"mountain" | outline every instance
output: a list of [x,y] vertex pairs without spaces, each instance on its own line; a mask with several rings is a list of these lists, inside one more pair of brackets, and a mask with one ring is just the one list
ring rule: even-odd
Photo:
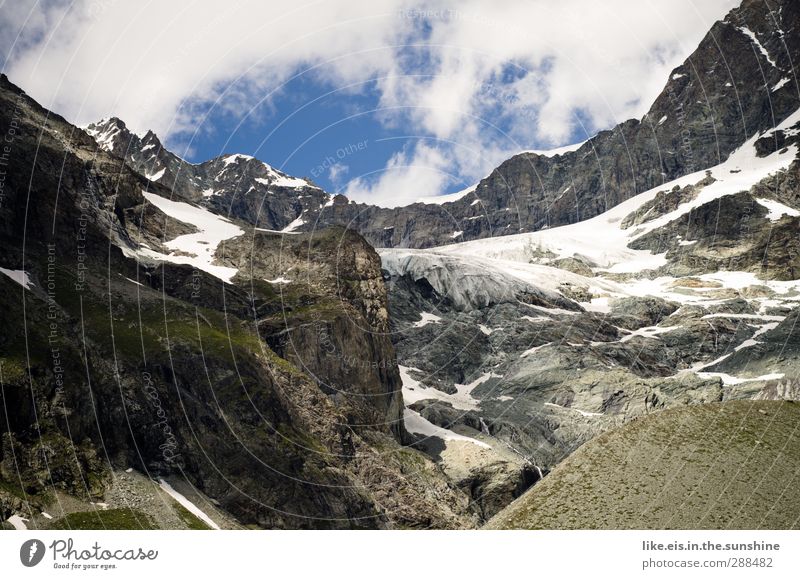
[[[441,427],[472,427],[502,441],[546,473],[594,436],[645,415],[676,406],[759,397],[768,399],[794,396],[792,386],[800,377],[800,328],[795,324],[800,308],[800,204],[798,200],[800,109],[774,129],[751,138],[722,163],[638,195],[589,220],[542,231],[460,243],[428,249],[379,249],[387,275],[395,345],[404,380],[404,399],[413,411]],[[762,143],[780,140],[780,150],[763,147]]]
[[126,160],[128,165],[151,180],[167,186],[176,194],[183,198],[202,205],[217,213],[244,220],[256,226],[268,229],[293,231],[308,223],[303,216],[311,214],[332,203],[332,197],[306,180],[289,176],[250,156],[239,154],[224,155],[198,165],[190,164],[164,148],[157,136],[149,131],[142,137],[130,132],[124,122],[115,117],[89,125],[86,130],[103,149]]
[[4,407],[15,411],[0,416],[0,519],[13,526],[105,526],[313,528],[473,528],[570,476],[584,451],[647,423],[670,429],[675,415],[704,423],[706,409],[789,408],[770,401],[796,399],[800,367],[800,99],[788,63],[797,61],[797,6],[788,0],[771,4],[747,1],[714,26],[687,61],[673,72],[647,115],[599,134],[582,145],[548,154],[524,153],[509,159],[460,199],[388,209],[354,203],[246,155],[230,153],[194,166],[170,152],[151,131],[140,138],[114,117],[80,130],[37,104],[4,76],[0,77],[0,130],[14,137],[1,164],[0,319],[8,331],[0,337],[0,380]]
[[124,156],[132,166],[143,163],[146,172],[183,194],[206,190],[215,206],[252,224],[279,230],[291,225],[305,231],[337,224],[358,230],[374,247],[431,247],[449,243],[533,231],[573,223],[599,215],[635,195],[723,161],[748,139],[777,125],[800,106],[800,95],[791,63],[800,62],[800,7],[792,0],[747,0],[713,25],[694,52],[670,74],[662,91],[642,119],[629,119],[577,146],[546,153],[524,152],[504,162],[457,200],[388,209],[348,201],[342,196],[331,198],[309,187],[298,193],[253,182],[250,176],[263,171],[261,162],[247,158],[238,178],[217,180],[220,159],[194,166],[162,153],[151,133],[140,139],[118,128],[123,124],[115,118],[89,127],[103,145]]
[[[0,518],[31,527],[88,525],[147,526],[154,522],[183,528],[197,522],[177,507],[157,508],[166,491],[163,481],[219,525],[276,528],[384,528],[471,527],[478,519],[467,498],[426,455],[404,446],[400,378],[387,328],[386,294],[377,254],[357,233],[333,228],[314,235],[274,234],[210,212],[145,177],[97,145],[92,137],[41,107],[1,75],[0,80],[0,131],[13,137],[4,157],[0,270],[0,320],[6,329],[0,338],[0,378],[4,412],[0,421]],[[60,518],[51,520],[40,513],[50,510]]]
[[796,529],[798,517],[798,488],[794,480],[800,461],[800,447],[793,442],[800,413],[800,405],[792,402],[765,402],[738,401],[721,404],[699,405],[658,413],[596,438],[581,448],[554,470],[547,478],[492,519],[487,528],[499,529]]

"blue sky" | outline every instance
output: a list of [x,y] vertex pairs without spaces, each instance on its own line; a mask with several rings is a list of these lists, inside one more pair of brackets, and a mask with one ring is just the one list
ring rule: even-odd
[[[292,175],[310,178],[329,192],[344,192],[352,175],[360,175],[373,180],[383,173],[387,159],[420,143],[438,142],[435,136],[408,130],[408,125],[387,124],[381,121],[382,107],[374,81],[364,82],[357,92],[337,90],[328,84],[308,76],[299,76],[284,85],[276,96],[241,117],[215,106],[209,106],[202,114],[203,123],[188,137],[180,133],[167,143],[189,161],[200,162],[224,154],[237,152],[252,155]],[[505,136],[513,132],[511,124],[521,122],[533,122],[528,118],[511,118],[498,115],[491,120],[500,130],[485,122],[481,129],[508,143],[509,150],[544,148],[549,143],[537,143],[535,139],[524,141]],[[456,192],[474,183],[455,173],[449,178],[442,191],[446,193]],[[585,140],[587,136],[583,126],[578,125],[563,144]],[[506,71],[503,78],[505,85],[523,73]],[[483,90],[483,98],[495,98],[492,87]]]
[[[196,162],[230,151],[251,154],[294,175],[310,177],[326,189],[342,191],[354,199],[391,206],[461,189],[478,181],[507,157],[526,149],[546,149],[572,143],[629,118],[640,118],[664,85],[671,70],[689,55],[714,22],[737,4],[737,0],[651,0],[647,2],[571,0],[425,0],[244,0],[177,2],[105,2],[94,0],[18,0],[4,3],[0,16],[0,59],[9,78],[44,105],[79,125],[116,115],[138,134],[152,129],[177,152]],[[329,157],[339,162],[334,172],[316,170]]]
[[[342,188],[348,175],[367,173],[383,167],[386,160],[408,142],[399,128],[387,127],[379,121],[375,112],[379,99],[371,82],[366,82],[359,93],[341,94],[328,85],[306,77],[299,77],[285,85],[280,93],[271,102],[253,110],[244,118],[238,118],[217,107],[211,108],[203,125],[189,143],[179,134],[174,143],[177,148],[186,147],[187,158],[195,163],[226,153],[240,152],[252,155],[292,175],[308,177],[327,190],[336,191]],[[330,180],[334,164],[339,168],[340,179]]]

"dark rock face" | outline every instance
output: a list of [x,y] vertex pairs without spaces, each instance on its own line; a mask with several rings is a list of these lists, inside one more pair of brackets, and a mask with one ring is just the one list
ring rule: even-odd
[[772,374],[778,370],[785,375],[790,382],[796,384],[800,371],[800,308],[796,308],[773,328],[758,336],[756,344],[749,348],[733,352],[730,356],[708,369],[711,371],[717,371],[750,377]]
[[643,224],[673,211],[678,208],[680,204],[694,200],[697,196],[702,187],[709,185],[714,182],[714,178],[709,175],[695,185],[689,185],[682,188],[675,186],[671,191],[659,191],[656,195],[654,199],[644,204],[635,211],[627,216],[621,223],[621,228],[626,228]]
[[403,436],[401,383],[393,346],[390,340],[386,290],[382,279],[379,255],[357,233],[339,228],[329,229],[304,235],[285,235],[255,231],[252,236],[244,236],[226,245],[226,260],[246,266],[239,273],[238,284],[251,290],[259,332],[275,352],[312,377],[322,390],[331,395],[334,400],[345,399],[353,414],[348,421],[352,426],[391,432],[400,440]]
[[427,420],[436,425],[446,429],[452,429],[460,425],[466,426],[476,431],[481,431],[480,417],[478,413],[473,411],[465,411],[453,408],[452,404],[445,402],[434,400],[422,400],[409,405],[410,408],[418,412]]
[[649,296],[647,297],[630,297],[618,299],[611,304],[610,317],[610,322],[629,330],[636,330],[643,327],[656,325],[675,312],[680,305],[673,302],[668,302],[662,298]]
[[[36,104],[3,76],[0,80],[0,130],[14,130],[13,154],[4,165],[0,267],[25,271],[31,284],[27,288],[1,274],[0,322],[6,329],[0,337],[3,406],[15,410],[0,417],[0,513],[43,508],[57,491],[95,500],[108,487],[111,470],[131,467],[153,478],[174,474],[185,478],[243,524],[271,528],[466,527],[476,521],[465,493],[448,482],[432,462],[417,451],[401,447],[399,378],[391,344],[385,334],[388,322],[379,258],[355,232],[298,238],[290,251],[297,278],[313,280],[293,294],[246,272],[268,273],[272,255],[280,256],[280,237],[258,247],[262,261],[253,258],[253,243],[232,239],[219,259],[239,261],[240,275],[231,285],[187,265],[136,263],[121,251],[143,241],[158,249],[171,235],[191,232],[193,227],[169,218],[145,200],[143,189],[171,198],[172,191],[141,176],[81,131]],[[323,360],[325,345],[287,331],[301,324],[317,303],[342,355],[365,363],[351,371],[318,363],[313,369],[329,370],[322,385],[301,362]],[[299,356],[289,348],[275,353],[284,331],[304,346]],[[288,311],[283,325],[268,322]]]

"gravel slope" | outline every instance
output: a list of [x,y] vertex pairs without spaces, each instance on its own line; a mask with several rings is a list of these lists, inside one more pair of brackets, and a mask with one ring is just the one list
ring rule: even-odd
[[800,444],[800,404],[792,402],[760,401],[733,401],[720,404],[697,405],[660,412],[593,439],[557,467],[542,481],[492,519],[486,526],[491,529],[662,528],[699,529],[773,529],[796,528],[800,525]]

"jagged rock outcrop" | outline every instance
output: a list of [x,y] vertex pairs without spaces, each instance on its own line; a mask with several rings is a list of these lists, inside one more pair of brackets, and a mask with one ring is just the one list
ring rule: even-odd
[[259,331],[272,350],[308,374],[334,399],[346,399],[354,414],[347,419],[352,426],[391,432],[401,441],[403,433],[401,383],[393,345],[390,340],[386,290],[382,279],[379,255],[357,233],[339,228],[331,228],[313,234],[287,235],[256,231],[250,236],[243,236],[226,245],[226,260],[243,266],[238,276],[238,284],[250,290]]
[[734,351],[729,356],[707,369],[710,371],[717,371],[751,378],[780,372],[787,380],[800,380],[800,307],[796,307],[778,322],[774,322],[755,338],[751,346],[747,348]]
[[791,193],[800,171],[800,162],[794,161],[787,171],[758,183],[749,191],[744,191],[702,204],[665,225],[633,240],[628,246],[634,249],[645,249],[655,253],[665,253],[669,263],[660,270],[666,274],[682,276],[712,272],[721,270],[754,272],[763,279],[792,280],[800,277],[800,219],[797,211],[771,217],[767,203],[773,200],[779,202],[778,206],[791,211],[796,202]]
[[122,120],[113,117],[89,125],[86,130],[104,150],[122,159],[131,167],[152,181],[165,186],[180,198],[187,199],[206,207],[219,214],[242,220],[259,227],[278,230],[314,226],[313,215],[332,201],[332,197],[308,180],[292,177],[248,155],[238,154],[224,155],[199,164],[188,163],[164,147],[156,135],[149,130],[142,138],[130,131]]

